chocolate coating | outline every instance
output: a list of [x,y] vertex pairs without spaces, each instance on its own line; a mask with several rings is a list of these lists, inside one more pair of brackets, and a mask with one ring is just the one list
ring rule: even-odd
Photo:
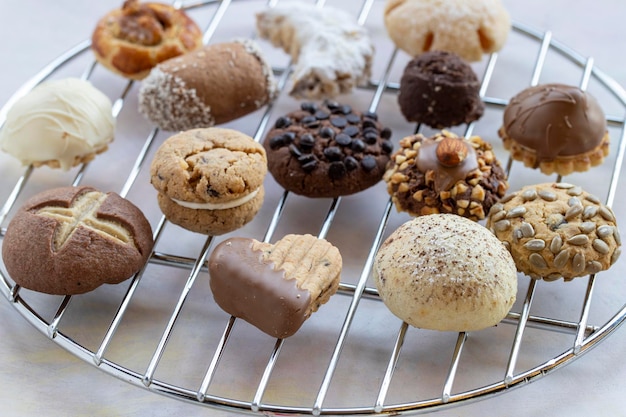
[[252,249],[252,240],[243,238],[232,238],[216,246],[209,259],[210,286],[217,304],[226,312],[248,322],[273,337],[282,338],[290,336],[298,330],[306,319],[308,308],[311,302],[309,291],[298,288],[296,279],[286,279],[284,270],[275,270],[273,263],[262,261],[262,251]]
[[484,105],[479,95],[480,84],[471,67],[454,53],[442,51],[431,51],[418,56],[408,63],[401,78],[398,100],[402,112],[407,121],[423,123],[434,128],[444,128],[472,122],[480,118],[484,111]]
[[594,97],[577,87],[560,84],[544,84],[525,89],[512,98],[504,113],[504,129],[509,137],[521,145],[536,152],[538,162],[550,160],[560,156],[571,156],[581,154],[589,151],[600,145],[606,132],[606,122],[604,114],[600,106]]

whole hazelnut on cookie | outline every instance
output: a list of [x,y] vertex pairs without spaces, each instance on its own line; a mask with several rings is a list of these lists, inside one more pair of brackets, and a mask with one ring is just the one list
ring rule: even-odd
[[391,158],[383,179],[387,182],[387,189],[398,211],[404,211],[413,216],[441,213],[457,214],[472,220],[480,220],[484,218],[492,205],[503,196],[508,188],[506,176],[490,145],[477,136],[466,139],[444,130],[430,138],[417,134],[403,138],[400,142],[400,148]]

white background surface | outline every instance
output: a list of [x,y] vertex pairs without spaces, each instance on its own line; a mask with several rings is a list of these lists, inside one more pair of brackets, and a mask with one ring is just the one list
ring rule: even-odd
[[[0,299],[0,416],[195,416],[224,414],[155,395],[113,378],[73,357],[31,327],[4,299]],[[527,386],[487,400],[436,413],[441,416],[518,416],[541,415],[576,417],[593,415],[626,416],[624,398],[626,329],[621,328],[606,341],[572,364]],[[9,1],[0,0],[0,51],[2,74],[0,81],[0,103],[4,103],[15,90],[55,57],[89,36],[97,18],[119,3],[111,0],[94,2],[63,0],[54,1],[32,0]],[[548,2],[539,0],[517,1],[504,1],[514,19],[541,28],[550,28],[556,38],[586,56],[594,55],[596,65],[613,77],[622,85],[626,85],[626,67],[624,19],[626,15],[626,2],[616,0],[580,1],[555,0]],[[616,294],[626,295],[624,288],[617,288]]]

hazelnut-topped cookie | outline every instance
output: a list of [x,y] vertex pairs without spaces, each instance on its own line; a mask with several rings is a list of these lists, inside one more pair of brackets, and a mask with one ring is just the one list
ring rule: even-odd
[[392,157],[384,176],[388,191],[398,211],[404,211],[413,216],[441,213],[452,213],[474,220],[482,220],[492,207],[505,193],[508,188],[506,176],[490,145],[477,136],[465,139],[445,130],[427,139],[422,133],[403,138],[400,142],[401,147]]
[[556,280],[562,277],[567,281],[571,279],[606,270],[617,261],[621,253],[621,240],[614,213],[595,196],[572,184],[564,183],[547,183],[526,186],[514,193],[509,194],[491,208],[487,221],[487,227],[502,241],[512,254],[518,270],[536,279]]
[[269,170],[278,183],[286,189],[297,194],[316,198],[335,197],[356,193],[376,184],[382,177],[394,146],[390,143],[391,129],[382,126],[376,113],[354,111],[351,106],[327,100],[320,104],[309,102],[301,103],[300,109],[278,118],[273,128],[267,133],[264,144],[267,154]]

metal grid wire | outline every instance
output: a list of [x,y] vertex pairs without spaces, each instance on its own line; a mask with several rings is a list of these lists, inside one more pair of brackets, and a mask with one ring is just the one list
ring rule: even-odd
[[[231,317],[226,321],[214,351],[207,354],[207,362],[197,365],[206,369],[198,385],[181,386],[155,377],[169,343],[175,336],[175,326],[199,276],[206,273],[205,262],[212,248],[213,238],[209,236],[203,243],[196,258],[156,251],[152,255],[148,264],[131,279],[99,344],[95,349],[87,348],[60,327],[68,319],[71,296],[62,297],[57,305],[57,297],[45,298],[45,304],[56,306],[50,319],[39,310],[39,303],[29,303],[23,292],[3,271],[0,288],[9,302],[32,324],[60,346],[102,370],[117,377],[155,392],[203,405],[243,412],[294,414],[333,415],[390,413],[407,414],[424,412],[487,397],[527,383],[556,369],[585,353],[621,325],[626,315],[626,305],[618,308],[616,314],[600,326],[589,324],[589,314],[596,278],[589,275],[577,321],[530,315],[531,306],[536,296],[537,282],[531,279],[519,311],[511,311],[503,322],[514,327],[510,349],[501,379],[457,392],[453,391],[457,374],[467,343],[468,335],[462,332],[456,338],[450,357],[443,359],[442,382],[437,395],[420,397],[417,393],[411,401],[391,401],[389,393],[398,374],[398,365],[409,328],[405,322],[401,324],[393,340],[378,353],[389,355],[379,359],[385,365],[383,373],[372,377],[379,383],[376,395],[367,402],[334,407],[326,401],[339,365],[361,301],[379,299],[376,289],[367,285],[376,252],[384,237],[392,209],[392,202],[388,200],[377,221],[378,225],[355,283],[342,282],[338,291],[349,299],[334,343],[324,360],[328,365],[321,373],[319,387],[311,394],[313,401],[305,405],[295,405],[276,399],[265,401],[284,346],[290,343],[288,339],[275,341],[252,396],[248,398],[233,398],[213,390],[219,366],[228,349],[237,318]],[[175,303],[145,369],[132,369],[107,358],[107,352],[139,289],[140,282],[150,268],[171,267],[188,272],[186,282],[175,298]],[[529,85],[538,84],[549,52],[556,52],[581,69],[580,87],[586,89],[591,79],[597,81],[625,107],[626,95],[618,84],[594,66],[592,59],[583,57],[553,39],[550,32],[542,32],[515,22],[513,30],[539,45]],[[565,350],[522,372],[515,372],[520,360],[523,335],[530,329],[573,336]],[[7,112],[13,103],[36,85],[54,74],[67,63],[89,50],[90,42],[86,40],[56,59],[22,87],[0,111],[0,127],[5,121]],[[369,111],[377,111],[384,95],[397,95],[398,84],[390,81],[391,70],[397,55],[394,50],[380,79],[371,81],[366,89],[372,92]],[[614,202],[625,150],[625,121],[623,117],[608,116],[608,123],[619,130],[618,145],[606,202],[610,206]],[[204,42],[209,44],[232,1],[206,1],[176,5],[187,9],[206,8],[211,10],[212,16],[205,31]],[[147,137],[134,162],[119,193],[123,197],[128,194],[145,166],[149,152],[159,132],[155,127]],[[480,94],[489,109],[503,109],[508,99],[488,96],[487,92],[498,62],[498,54],[491,54],[484,70]],[[18,199],[27,188],[34,167],[28,167],[17,181],[0,211],[0,224],[5,224]],[[276,204],[263,238],[267,242],[273,240],[279,223],[287,207],[289,192],[283,192]],[[324,238],[328,235],[343,198],[332,199],[317,236]],[[253,139],[262,140],[272,116],[273,105],[269,105],[261,116]],[[126,103],[133,83],[129,82],[113,106],[114,116],[118,116]],[[274,69],[281,91],[288,84],[290,65]],[[359,24],[365,24],[374,1],[366,0],[362,4],[358,17]],[[158,242],[168,221],[162,218],[154,230],[154,242]],[[82,182],[87,164],[78,169],[71,185],[78,185]],[[96,66],[95,62],[86,68],[81,78],[90,79]],[[465,130],[465,136],[472,135],[475,125],[470,123]],[[512,163],[510,159],[506,169],[510,174]],[[2,238],[6,230],[4,226],[0,231]]]

